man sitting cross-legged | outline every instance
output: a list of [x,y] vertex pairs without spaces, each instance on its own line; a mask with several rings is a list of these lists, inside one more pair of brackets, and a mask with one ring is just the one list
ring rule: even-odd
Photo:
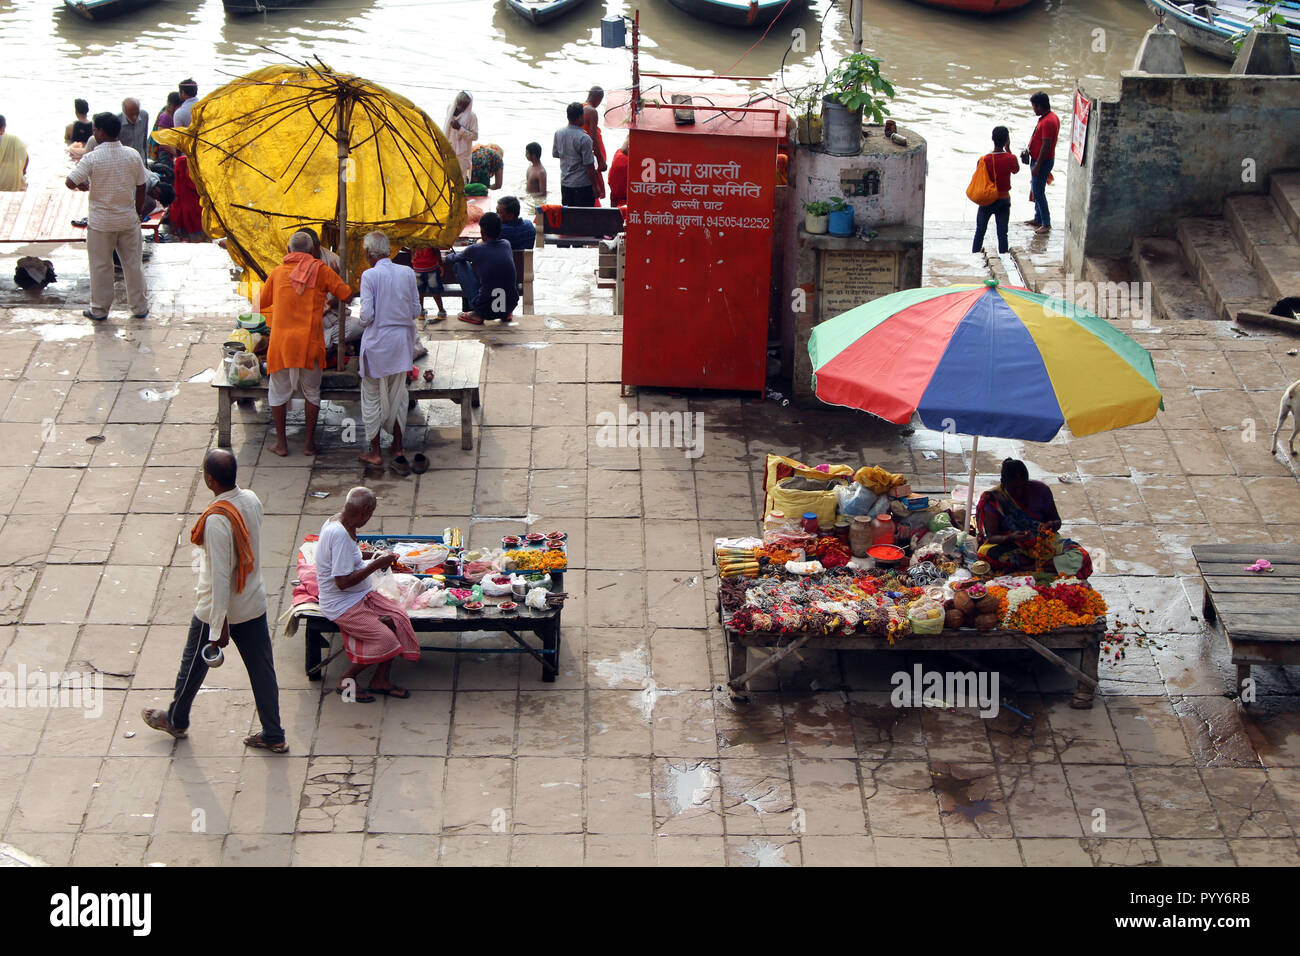
[[420,659],[420,648],[409,618],[399,605],[374,590],[372,575],[395,564],[396,555],[388,551],[367,562],[363,559],[356,532],[369,521],[376,507],[376,497],[368,488],[356,487],[348,493],[344,509],[328,519],[321,530],[316,552],[320,608],[327,618],[339,625],[347,655],[353,664],[341,677],[337,692],[346,697],[352,682],[370,665],[378,665],[365,693],[357,690],[354,700],[361,703],[373,702],[375,693],[401,699],[408,698],[410,692],[393,684],[389,678],[391,663],[398,656],[414,661]]

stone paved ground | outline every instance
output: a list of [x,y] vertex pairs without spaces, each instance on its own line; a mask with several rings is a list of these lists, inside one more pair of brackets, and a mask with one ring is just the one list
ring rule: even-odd
[[[1300,681],[1295,670],[1260,669],[1261,702],[1249,715],[1223,695],[1233,681],[1222,638],[1201,627],[1189,542],[1297,539],[1300,486],[1266,448],[1279,390],[1300,373],[1282,338],[1226,336],[1219,327],[1169,328],[1136,333],[1155,356],[1167,408],[1152,424],[1048,446],[995,441],[980,446],[980,471],[1017,452],[1053,487],[1070,529],[1103,566],[1097,580],[1121,620],[1143,622],[1159,641],[1103,668],[1103,694],[1090,712],[1069,709],[1070,680],[1020,654],[994,659],[1013,707],[986,721],[965,711],[899,710],[887,704],[894,659],[811,651],[756,686],[753,703],[738,707],[717,691],[727,672],[708,551],[715,535],[752,533],[760,512],[763,454],[892,467],[933,488],[963,467],[956,439],[885,426],[862,415],[723,395],[619,394],[619,329],[605,306],[568,316],[560,281],[538,299],[556,318],[526,317],[514,331],[442,328],[430,333],[488,340],[488,379],[475,451],[462,452],[452,406],[426,402],[424,436],[434,469],[422,476],[373,482],[381,500],[375,529],[394,533],[466,528],[474,546],[529,527],[569,531],[571,554],[561,679],[544,685],[534,662],[514,656],[432,654],[397,669],[412,699],[346,706],[334,695],[304,677],[300,639],[275,642],[291,756],[247,753],[239,742],[256,720],[241,664],[213,671],[186,741],[175,742],[141,726],[140,708],[165,704],[193,603],[188,528],[207,500],[197,465],[215,439],[213,394],[206,381],[235,304],[223,256],[212,247],[161,246],[149,268],[157,312],[148,322],[114,318],[95,329],[65,310],[21,308],[5,293],[0,385],[0,673],[96,669],[106,675],[102,715],[92,720],[73,708],[0,707],[0,842],[52,864],[827,864],[1296,865],[1300,811]],[[269,453],[264,412],[237,410],[234,440],[245,484],[265,502],[264,563],[273,616],[285,602],[295,546],[362,476],[338,428],[356,407],[328,409],[322,455],[280,459]],[[692,461],[677,449],[600,448],[595,417],[623,403],[641,410],[685,410],[705,415],[704,455]],[[927,281],[983,275],[983,263],[963,251],[962,227],[930,232]],[[545,253],[538,272],[578,284],[586,267]],[[80,251],[63,249],[59,271],[76,281]],[[929,657],[926,667],[968,669],[957,660]],[[1262,440],[1242,442],[1245,421],[1254,420]]]

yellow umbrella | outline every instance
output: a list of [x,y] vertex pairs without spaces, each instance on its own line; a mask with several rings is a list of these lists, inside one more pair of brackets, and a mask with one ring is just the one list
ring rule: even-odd
[[195,104],[190,126],[154,132],[156,141],[183,152],[200,198],[205,233],[226,239],[231,258],[246,270],[246,278],[264,278],[284,257],[289,236],[301,225],[314,225],[332,239],[343,262],[343,278],[356,289],[365,266],[361,238],[376,229],[411,247],[450,248],[466,222],[463,174],[449,141],[431,119],[411,101],[363,78],[335,73],[320,61],[262,68],[224,85]]

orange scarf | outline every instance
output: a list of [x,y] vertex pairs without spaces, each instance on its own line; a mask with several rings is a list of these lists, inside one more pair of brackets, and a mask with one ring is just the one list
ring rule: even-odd
[[191,542],[199,547],[203,545],[206,520],[213,514],[219,514],[229,520],[236,554],[236,592],[242,592],[255,562],[248,531],[242,515],[234,504],[228,500],[216,500],[205,510],[191,530]]
[[321,261],[308,253],[298,252],[290,252],[283,260],[284,264],[295,264],[290,276],[290,280],[295,292],[300,296],[309,287],[315,287]]

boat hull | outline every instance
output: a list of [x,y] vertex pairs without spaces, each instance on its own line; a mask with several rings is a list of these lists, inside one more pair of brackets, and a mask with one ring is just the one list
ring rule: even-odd
[[547,24],[571,12],[582,5],[586,0],[554,0],[548,3],[526,3],[519,0],[506,0],[508,6],[516,13],[528,21],[538,26]]
[[137,10],[150,5],[158,0],[64,0],[65,6],[78,15],[88,20],[97,21],[106,19]]
[[[1231,36],[1236,31],[1225,26],[1212,26],[1206,20],[1195,16],[1188,10],[1166,0],[1145,0],[1147,6],[1153,13],[1164,14],[1164,24],[1189,47],[1212,57],[1228,62],[1235,61],[1237,53]],[[1293,34],[1289,40],[1294,59],[1300,57],[1300,38]]]
[[1006,13],[1020,9],[1028,5],[1033,0],[913,0],[913,2],[933,7],[966,13],[984,15]]
[[787,5],[784,0],[760,0],[756,4],[725,3],[714,0],[669,0],[677,7],[687,13],[712,22],[734,27],[764,27],[770,24],[782,14],[783,10],[789,13],[797,13],[805,8],[807,0],[795,0]]
[[232,15],[243,16],[267,12],[269,10],[294,6],[300,6],[307,0],[223,0],[223,6],[226,13]]

